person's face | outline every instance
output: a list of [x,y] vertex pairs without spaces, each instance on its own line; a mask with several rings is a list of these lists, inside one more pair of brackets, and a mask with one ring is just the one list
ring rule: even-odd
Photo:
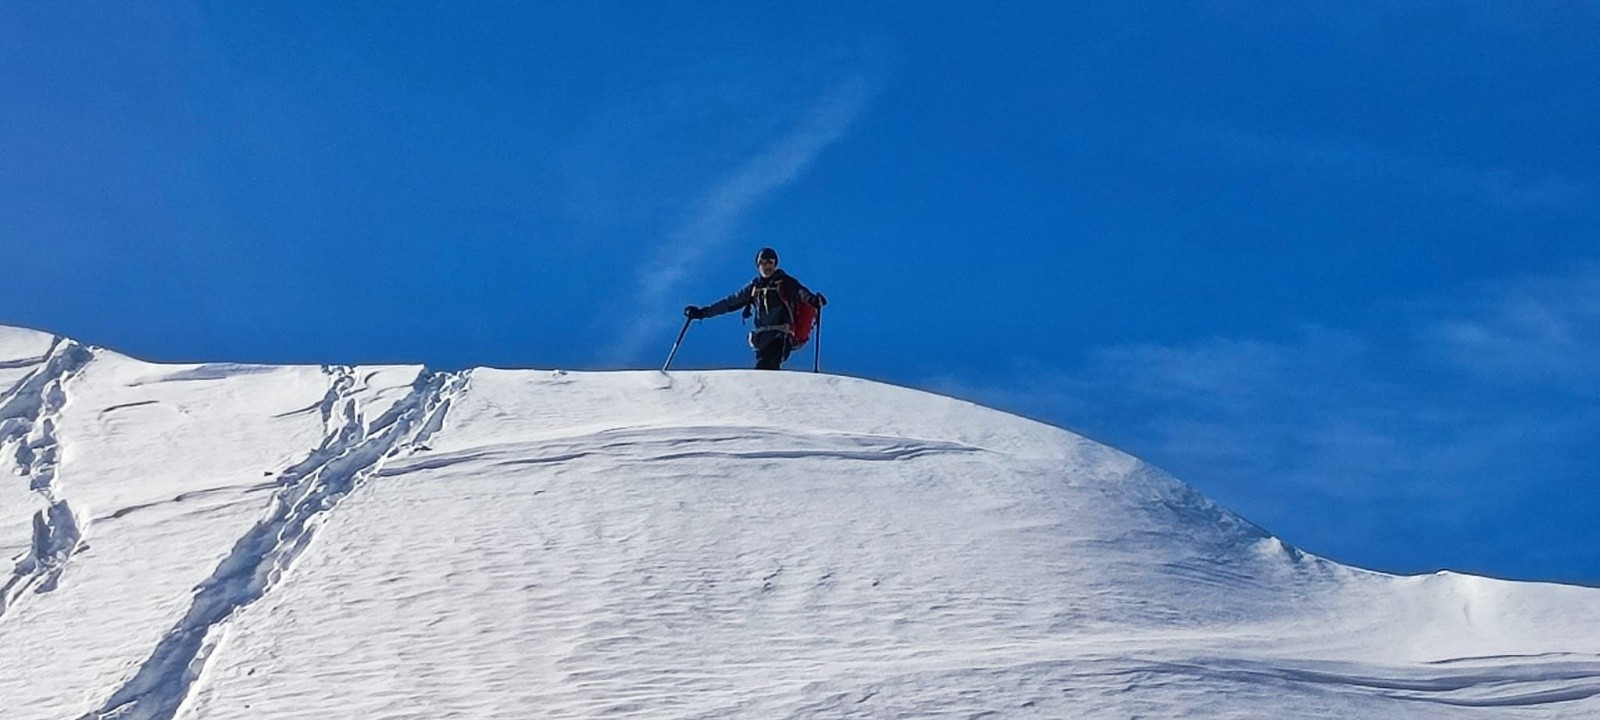
[[775,271],[777,267],[777,263],[776,259],[762,259],[757,261],[759,271],[762,277],[770,277]]

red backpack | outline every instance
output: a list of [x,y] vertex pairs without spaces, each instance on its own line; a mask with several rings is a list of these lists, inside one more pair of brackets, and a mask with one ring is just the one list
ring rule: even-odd
[[793,348],[797,349],[807,343],[816,324],[818,309],[809,303],[801,302],[790,303],[791,323],[791,334],[794,338]]

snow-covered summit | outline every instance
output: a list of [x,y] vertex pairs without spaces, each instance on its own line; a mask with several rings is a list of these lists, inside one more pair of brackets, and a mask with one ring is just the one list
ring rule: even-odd
[[1600,717],[1600,590],[1446,574],[1402,578],[1354,569],[1300,552],[1137,459],[1056,428],[936,395],[844,377],[755,371],[581,373],[479,369],[441,374],[419,367],[289,367],[225,364],[157,365],[33,331],[0,328],[0,466],[17,470],[0,483],[0,550],[14,567],[0,578],[0,718],[641,717],[991,717],[1487,718]]

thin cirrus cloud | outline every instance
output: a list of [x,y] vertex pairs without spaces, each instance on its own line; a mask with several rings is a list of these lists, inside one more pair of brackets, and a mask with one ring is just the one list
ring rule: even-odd
[[1451,313],[1427,325],[1426,332],[1443,359],[1484,379],[1499,382],[1543,384],[1580,393],[1600,391],[1600,362],[1595,362],[1600,348],[1600,262],[1563,275],[1528,279],[1483,287],[1473,300],[1468,301],[1467,313]]
[[[1396,311],[1409,319],[1389,334],[1308,327],[1285,341],[1215,338],[1176,346],[1139,345],[1102,348],[1065,368],[1020,358],[1013,377],[969,382],[947,378],[931,383],[946,391],[1069,427],[1163,466],[1217,499],[1312,551],[1392,570],[1419,571],[1466,562],[1474,542],[1505,556],[1505,568],[1530,568],[1541,577],[1583,582],[1600,581],[1600,553],[1572,533],[1600,533],[1574,518],[1570,526],[1557,516],[1596,500],[1589,489],[1600,455],[1593,442],[1600,434],[1600,371],[1592,359],[1600,356],[1600,264],[1571,271],[1471,288],[1460,297],[1430,298]],[[1462,568],[1494,574],[1494,565]]]
[[1582,179],[1557,176],[1533,176],[1502,168],[1478,168],[1455,163],[1425,160],[1353,140],[1325,139],[1267,134],[1220,126],[1186,126],[1177,133],[1188,142],[1252,162],[1298,168],[1352,178],[1390,180],[1404,186],[1419,188],[1437,195],[1469,198],[1512,210],[1580,207],[1592,200],[1596,191],[1591,183]]
[[813,103],[790,131],[713,184],[637,270],[639,292],[630,304],[641,311],[627,320],[608,354],[613,364],[637,361],[646,345],[659,338],[661,332],[660,311],[679,297],[686,278],[713,253],[723,249],[746,214],[773,194],[802,175],[825,150],[847,134],[870,101],[872,84],[866,77],[856,76],[844,81]]

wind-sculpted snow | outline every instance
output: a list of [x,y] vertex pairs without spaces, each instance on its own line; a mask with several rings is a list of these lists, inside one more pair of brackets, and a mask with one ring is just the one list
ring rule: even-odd
[[[19,583],[54,591],[24,593],[0,621],[0,718],[74,718],[92,711],[132,678],[187,612],[195,592],[260,520],[286,472],[325,441],[329,428],[318,410],[340,373],[312,367],[218,366],[154,365],[96,349],[93,361],[79,367],[62,386],[70,401],[43,403],[55,441],[56,491],[70,495],[73,527],[81,527],[94,511],[91,530],[75,545],[65,516],[18,517],[19,500],[49,508],[40,493],[27,489],[28,479],[0,486],[0,547],[16,564]],[[358,402],[368,418],[383,414],[410,394],[418,368],[360,368],[344,395]],[[0,356],[45,358],[36,335],[0,330]],[[52,547],[75,546],[70,563],[56,563],[50,575],[37,575],[29,559],[54,555]],[[14,389],[31,370],[11,376]]]
[[[1292,547],[1157,469],[1067,432],[947,398],[860,380],[804,373],[475,371],[437,374],[414,368],[283,368],[225,364],[158,366],[97,350],[93,360],[26,395],[27,435],[65,452],[34,452],[25,472],[43,477],[47,456],[75,507],[95,508],[92,532],[53,579],[59,587],[18,604],[0,622],[0,718],[977,718],[1600,718],[1600,590],[1448,574],[1399,577],[1349,568]],[[0,330],[0,360],[13,391],[48,365],[49,343]],[[18,560],[52,555],[84,513],[29,533],[14,514],[0,516]]]
[[170,718],[176,714],[217,643],[217,626],[242,608],[260,599],[280,580],[313,537],[318,520],[376,469],[385,457],[402,454],[423,443],[440,428],[451,401],[466,383],[464,374],[430,373],[418,379],[411,394],[369,425],[349,392],[356,382],[350,367],[334,368],[330,391],[319,406],[328,430],[321,445],[304,460],[285,471],[280,478],[282,488],[273,500],[273,511],[236,544],[234,550],[198,590],[187,614],[166,636],[136,674],[88,718],[116,718],[124,720],[148,720]]

